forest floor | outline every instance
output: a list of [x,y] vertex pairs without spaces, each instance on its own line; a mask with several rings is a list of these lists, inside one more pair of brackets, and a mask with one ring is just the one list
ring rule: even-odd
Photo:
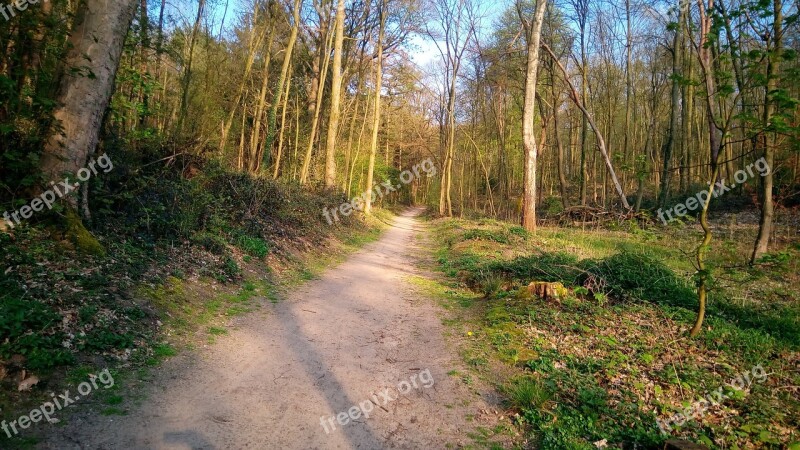
[[263,298],[256,311],[240,316],[208,349],[183,353],[165,362],[140,394],[130,393],[116,409],[123,415],[108,415],[87,407],[75,412],[62,426],[49,428],[38,448],[49,449],[92,448],[208,449],[213,448],[436,448],[499,444],[512,439],[513,427],[505,426],[497,394],[491,386],[464,382],[460,376],[465,366],[443,323],[441,307],[419,295],[417,286],[408,279],[432,276],[415,268],[426,253],[419,245],[418,210],[410,210],[396,218],[380,240],[366,246],[337,267],[304,284],[295,286],[284,298]]
[[[415,278],[410,279],[451,313],[448,323],[451,336],[462,336],[461,354],[470,369],[460,374],[465,384],[488,382],[503,395],[505,411],[522,437],[514,445],[544,450],[663,449],[665,440],[676,438],[702,444],[711,449],[800,449],[800,328],[800,244],[790,228],[776,232],[771,254],[752,267],[744,260],[758,225],[742,223],[743,213],[734,221],[724,217],[714,220],[715,239],[708,254],[715,281],[703,332],[694,340],[686,334],[695,321],[696,299],[691,256],[701,230],[692,221],[663,227],[629,221],[602,227],[541,227],[535,235],[513,224],[489,219],[431,218],[423,245],[434,254],[423,266],[445,273],[441,279]],[[542,299],[540,285],[550,285],[553,292]]]

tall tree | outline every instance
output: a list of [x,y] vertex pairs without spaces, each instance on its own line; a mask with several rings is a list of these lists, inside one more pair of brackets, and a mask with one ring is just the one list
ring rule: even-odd
[[606,146],[605,141],[599,128],[587,109],[585,105],[585,99],[581,98],[570,80],[565,68],[550,47],[546,44],[542,44],[542,48],[544,48],[559,68],[569,89],[570,96],[575,104],[581,111],[585,120],[588,122],[596,137],[598,149],[602,156],[606,166],[607,171],[620,199],[621,203],[625,209],[630,209],[630,205],[616,174]]
[[441,56],[444,67],[444,78],[446,109],[445,123],[442,128],[444,149],[443,165],[440,189],[439,211],[440,215],[452,216],[452,201],[451,197],[452,179],[452,168],[455,148],[456,128],[456,105],[457,83],[464,55],[475,33],[474,5],[471,0],[435,0],[430,4],[435,17],[437,31],[427,27],[426,32],[433,40]]
[[[383,86],[383,64],[384,44],[387,12],[386,9],[386,0],[381,0],[378,13],[380,22],[377,43],[377,56],[375,62],[375,85],[374,113],[369,161],[367,171],[367,175],[364,192],[373,192],[374,176],[374,172],[378,146],[378,135],[380,124],[381,102],[381,93]],[[372,195],[365,195],[365,204],[364,211],[368,216],[372,211]]]
[[108,1],[104,0],[86,0],[80,3],[68,44],[68,52],[65,63],[66,68],[57,97],[58,106],[53,114],[58,127],[47,141],[41,161],[41,168],[48,180],[54,181],[66,175],[73,175],[86,164],[90,155],[94,152],[98,142],[103,118],[113,92],[115,80],[125,39],[136,9],[137,0]]
[[340,118],[340,105],[342,78],[342,60],[344,32],[345,5],[344,0],[338,0],[335,21],[335,40],[332,73],[331,99],[329,125],[327,132],[326,149],[325,172],[325,186],[330,189],[335,188],[336,180],[336,168],[335,151]]
[[720,162],[729,129],[731,117],[729,111],[733,109],[725,106],[725,92],[718,90],[719,79],[728,75],[719,67],[719,59],[714,57],[719,51],[717,47],[718,43],[716,34],[720,31],[713,27],[714,0],[698,0],[699,40],[695,42],[695,49],[701,69],[706,91],[706,114],[711,174],[708,180],[707,198],[700,213],[700,223],[703,230],[703,238],[695,252],[696,267],[698,272],[697,281],[698,310],[695,323],[690,332],[690,336],[695,337],[701,332],[705,316],[710,272],[706,264],[706,258],[713,236],[712,229],[708,219],[708,211],[717,183],[721,179]]
[[[587,26],[589,15],[589,0],[569,0],[573,9],[579,32],[580,51],[581,89],[582,99],[587,99],[589,95],[588,84],[589,86],[588,75],[589,65],[587,49]],[[583,114],[581,125],[581,143],[580,166],[580,199],[581,205],[586,205],[587,199],[587,187],[588,181],[587,160],[589,131],[588,116]]]
[[179,118],[177,128],[179,133],[183,132],[183,127],[188,111],[188,104],[190,96],[190,86],[195,47],[206,3],[206,0],[199,0],[196,18],[193,26],[187,55],[183,70],[182,94],[179,112]]
[[517,2],[517,10],[524,28],[527,45],[527,63],[525,85],[525,95],[522,120],[523,142],[525,157],[523,207],[522,224],[529,231],[536,232],[536,211],[537,161],[538,151],[536,139],[534,132],[534,123],[536,107],[536,97],[541,35],[547,4],[547,0],[537,0],[533,18],[526,18],[521,3]]
[[246,59],[244,70],[244,74],[241,79],[237,93],[231,107],[228,118],[223,124],[220,142],[220,150],[224,153],[227,142],[227,138],[246,87],[257,55],[257,50],[261,45],[267,31],[267,27],[263,27],[261,32],[256,33],[256,26],[258,19],[259,6],[256,2],[254,6],[250,30],[248,40],[248,55]]
[[661,184],[658,199],[659,206],[664,207],[669,199],[671,172],[670,168],[678,141],[677,137],[678,133],[681,104],[680,88],[681,84],[682,53],[683,37],[685,26],[685,16],[687,8],[679,6],[678,16],[671,48],[672,58],[672,79],[671,98],[670,123],[667,141],[663,155],[663,161],[661,179]]
[[772,45],[767,42],[767,53],[766,86],[764,100],[764,107],[763,122],[766,129],[763,134],[762,139],[763,155],[769,170],[763,175],[761,185],[761,213],[758,233],[750,263],[754,263],[767,252],[770,238],[772,233],[774,210],[773,188],[774,182],[773,168],[775,161],[775,147],[778,133],[777,126],[773,121],[776,111],[777,98],[780,94],[777,90],[777,82],[780,76],[780,67],[783,51],[783,7],[782,0],[773,0],[773,25],[771,33],[764,33],[765,38],[771,35]]
[[309,110],[313,117],[311,127],[310,135],[307,143],[305,156],[303,162],[300,179],[300,184],[308,184],[313,152],[316,141],[323,98],[323,93],[327,77],[328,69],[330,62],[330,51],[334,35],[331,31],[329,24],[330,15],[325,13],[323,7],[318,8],[320,20],[320,40],[317,58],[314,59],[315,62],[321,59],[321,69],[318,74],[318,79],[315,73],[312,80],[311,95],[309,95]]
[[[284,58],[273,101],[269,111],[267,128],[267,133],[264,145],[264,158],[269,158],[271,154],[271,149],[276,135],[277,119],[277,109],[281,103],[283,88],[287,81],[287,77],[295,45],[298,37],[300,22],[300,12],[302,4],[301,0],[294,0],[292,16],[293,20],[289,38],[285,51]],[[284,105],[288,102],[288,88],[287,90],[287,97],[283,99]],[[269,163],[268,159],[262,166],[266,168]]]

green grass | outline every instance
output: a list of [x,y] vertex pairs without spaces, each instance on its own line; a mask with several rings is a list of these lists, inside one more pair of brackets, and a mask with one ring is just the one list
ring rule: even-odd
[[505,389],[505,393],[511,406],[512,407],[525,413],[532,411],[542,410],[547,402],[551,401],[553,394],[549,388],[540,380],[529,377],[523,377],[510,382]]
[[178,352],[173,346],[168,343],[161,343],[156,345],[153,349],[153,354],[158,358],[167,358],[171,357],[176,356]]
[[[449,281],[410,279],[456,316],[444,322],[466,337],[462,357],[478,376],[501,387],[516,422],[536,449],[595,449],[595,442],[606,439],[611,447],[662,448],[665,438],[658,429],[655,418],[668,416],[759,363],[771,374],[765,382],[731,396],[722,406],[674,431],[674,435],[717,448],[754,447],[774,448],[800,439],[800,401],[782,386],[798,386],[800,375],[793,368],[800,347],[797,294],[797,253],[769,261],[772,267],[737,267],[732,261],[744,248],[730,249],[731,242],[718,242],[712,252],[711,263],[722,268],[711,299],[705,330],[697,340],[686,339],[685,332],[694,321],[695,297],[691,263],[692,235],[683,229],[643,230],[635,226],[589,232],[572,229],[545,229],[524,238],[508,224],[491,221],[439,220],[432,223],[436,262]],[[531,298],[523,288],[532,281],[561,282],[569,288],[569,295],[557,302]],[[764,301],[736,302],[733,297],[760,292]],[[511,240],[480,238],[489,236],[508,236]]]
[[265,258],[269,254],[270,250],[269,244],[263,239],[258,237],[254,237],[244,234],[240,234],[236,239],[237,247],[250,256],[261,259]]

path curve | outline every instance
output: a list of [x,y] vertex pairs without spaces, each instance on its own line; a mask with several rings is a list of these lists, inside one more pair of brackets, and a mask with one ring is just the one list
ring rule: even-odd
[[414,208],[396,218],[380,240],[359,251],[342,264],[296,290],[276,306],[266,302],[262,310],[241,319],[234,330],[208,349],[179,357],[161,367],[142,403],[124,416],[105,417],[94,412],[75,415],[64,428],[55,428],[40,449],[224,449],[433,448],[458,447],[472,442],[467,436],[478,424],[467,419],[492,408],[448,371],[463,367],[455,351],[443,338],[442,311],[430,301],[418,297],[406,280],[415,273],[414,248],[420,210]]

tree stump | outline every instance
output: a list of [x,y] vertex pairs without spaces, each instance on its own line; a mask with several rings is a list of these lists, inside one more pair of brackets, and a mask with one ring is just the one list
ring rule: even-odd
[[545,300],[559,300],[565,296],[567,292],[567,290],[562,283],[540,282],[532,282],[526,288],[530,296],[535,296]]
[[679,439],[669,439],[665,444],[665,450],[710,450],[706,446],[688,441]]

